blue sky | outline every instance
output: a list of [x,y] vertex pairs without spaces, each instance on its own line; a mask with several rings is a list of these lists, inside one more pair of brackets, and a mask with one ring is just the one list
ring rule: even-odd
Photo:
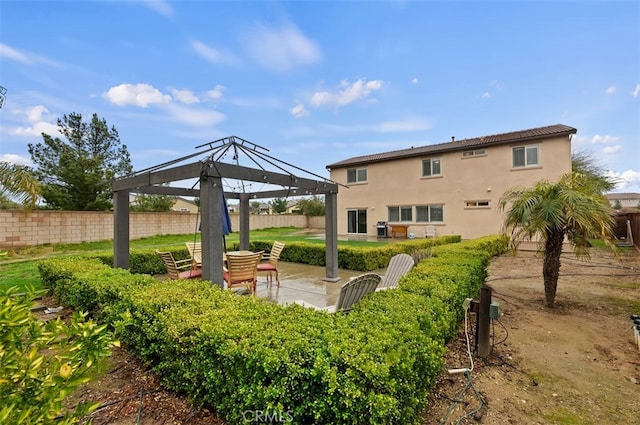
[[94,112],[116,127],[138,170],[195,152],[194,147],[232,134],[269,149],[269,155],[328,178],[325,165],[355,156],[463,139],[560,123],[577,128],[573,149],[592,153],[604,168],[623,180],[616,192],[640,192],[640,2],[547,1],[525,2],[299,1],[295,2],[133,1],[0,1],[0,85],[8,90],[0,115],[0,160],[31,164],[26,144],[42,142],[41,132],[57,136],[56,118],[75,111],[89,119]]

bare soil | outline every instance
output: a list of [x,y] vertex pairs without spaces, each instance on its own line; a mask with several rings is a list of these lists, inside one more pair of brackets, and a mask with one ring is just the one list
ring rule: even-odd
[[[488,283],[492,288],[494,301],[500,304],[502,315],[495,327],[494,340],[496,344],[486,359],[474,359],[474,369],[469,375],[449,375],[445,370],[430,398],[429,409],[424,418],[423,425],[459,423],[512,424],[640,424],[640,349],[635,343],[630,314],[640,314],[640,254],[630,250],[616,259],[611,253],[595,251],[590,262],[577,261],[572,254],[563,255],[555,309],[545,308],[541,259],[531,252],[520,252],[514,256],[502,256],[492,261]],[[470,366],[463,329],[450,345],[446,360],[446,369]]]
[[[577,261],[571,254],[563,255],[555,309],[544,307],[541,259],[531,252],[501,256],[492,261],[488,283],[492,287],[494,301],[500,304],[501,318],[492,325],[492,346],[490,355],[483,359],[473,357],[473,369],[470,373],[451,375],[444,371],[430,397],[428,408],[423,417],[422,425],[451,424],[640,424],[640,351],[635,344],[630,314],[640,314],[640,253],[628,250],[617,258],[608,252],[596,251],[588,263]],[[68,401],[70,406],[82,400],[100,401],[103,405],[91,415],[94,424],[165,424],[220,425],[225,423],[207,409],[194,409],[186,399],[162,388],[157,377],[123,350],[118,349],[110,359],[102,376],[79,390]],[[445,369],[470,367],[463,325],[458,335],[448,346]],[[470,313],[468,328],[473,353],[475,315]]]

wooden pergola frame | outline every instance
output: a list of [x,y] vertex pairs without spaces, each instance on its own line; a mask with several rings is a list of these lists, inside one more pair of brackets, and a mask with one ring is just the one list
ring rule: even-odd
[[[203,160],[164,169],[165,163],[113,181],[112,186],[114,197],[114,267],[129,269],[129,240],[130,236],[129,209],[129,193],[159,194],[177,196],[199,197],[201,213],[202,279],[223,286],[223,238],[222,227],[223,191],[226,199],[239,199],[240,203],[239,231],[240,235],[240,249],[249,249],[249,224],[250,200],[255,199],[275,198],[313,194],[325,196],[326,281],[338,281],[337,228],[337,202],[338,184],[327,180],[316,180],[297,176],[293,174],[270,171],[220,162],[211,155]],[[261,183],[283,187],[283,189],[254,192],[224,192],[222,178]],[[199,189],[166,186],[168,183],[193,179],[199,180]],[[224,146],[238,144],[232,136],[221,140]],[[209,152],[205,151],[166,164],[171,164]],[[276,167],[283,171],[284,167]]]

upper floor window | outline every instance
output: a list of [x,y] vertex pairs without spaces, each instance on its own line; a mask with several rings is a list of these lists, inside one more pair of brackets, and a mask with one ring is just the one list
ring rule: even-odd
[[366,182],[367,180],[367,168],[362,167],[364,168],[353,168],[347,169],[347,183],[353,183]]
[[530,145],[528,146],[521,146],[513,148],[513,167],[515,168],[537,166],[539,165],[539,145]]
[[477,150],[464,151],[462,155],[464,159],[465,158],[477,156],[482,156],[486,155],[485,149],[475,149]]
[[412,206],[388,206],[388,222],[410,222],[413,220],[412,215]]
[[425,222],[432,223],[437,222],[439,223],[444,222],[444,206],[440,204],[430,205],[416,206],[416,222]]
[[488,201],[466,201],[465,203],[465,207],[468,208],[486,208],[490,206]]
[[422,173],[423,177],[440,176],[441,174],[441,160],[438,158],[430,158],[422,160]]

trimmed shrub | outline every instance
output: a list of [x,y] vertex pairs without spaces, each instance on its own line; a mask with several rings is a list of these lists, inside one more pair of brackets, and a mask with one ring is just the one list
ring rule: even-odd
[[[75,307],[86,307],[112,326],[131,352],[153,367],[167,387],[188,395],[196,404],[213,407],[230,423],[245,423],[245,412],[260,410],[295,423],[368,424],[411,424],[419,420],[429,391],[442,368],[445,342],[454,335],[462,317],[461,305],[465,298],[476,296],[486,277],[486,268],[491,257],[507,249],[506,241],[496,236],[447,246],[433,240],[397,243],[377,249],[341,249],[342,260],[356,267],[386,266],[392,255],[431,247],[431,257],[426,257],[409,273],[402,278],[397,289],[369,294],[354,307],[349,315],[328,314],[296,305],[282,306],[264,300],[239,296],[203,281],[156,281],[150,277],[112,270],[96,260],[68,260],[42,265],[41,272],[49,287]],[[287,244],[283,256],[287,261],[298,260],[313,264],[324,260],[324,249],[314,244]],[[252,249],[264,249],[257,243]]]

